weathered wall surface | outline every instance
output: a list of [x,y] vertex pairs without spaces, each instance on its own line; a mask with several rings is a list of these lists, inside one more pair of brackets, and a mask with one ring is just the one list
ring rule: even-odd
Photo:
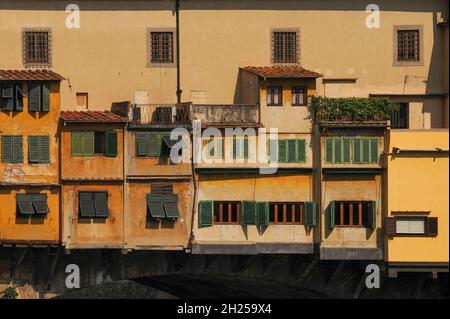
[[[449,230],[448,226],[449,220],[449,187],[448,174],[449,164],[448,153],[444,154],[433,153],[429,154],[422,153],[396,156],[389,156],[388,163],[387,196],[388,195],[387,215],[392,217],[392,211],[416,212],[425,211],[430,211],[429,217],[438,217],[438,237],[396,237],[387,239],[387,261],[392,262],[449,262]],[[393,147],[408,149],[431,149],[435,148],[448,149],[449,145],[448,136],[448,130],[430,130],[422,131],[390,130],[389,147],[391,153]]]

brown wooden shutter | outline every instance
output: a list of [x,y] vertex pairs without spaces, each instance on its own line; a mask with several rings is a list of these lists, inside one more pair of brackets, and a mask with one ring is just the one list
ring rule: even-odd
[[438,218],[436,217],[428,217],[427,219],[427,223],[426,227],[427,227],[426,231],[427,237],[437,237],[438,233]]
[[391,236],[395,236],[396,234],[396,219],[393,217],[389,217],[385,219],[385,229],[386,235]]

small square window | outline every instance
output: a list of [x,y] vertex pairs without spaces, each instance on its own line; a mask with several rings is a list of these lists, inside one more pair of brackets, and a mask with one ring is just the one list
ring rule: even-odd
[[35,28],[31,29],[23,29],[23,62],[25,67],[51,67],[51,30],[48,28]]
[[174,66],[176,62],[175,28],[158,28],[156,29],[148,29],[147,34],[148,58],[147,67],[161,67]]
[[89,104],[88,103],[88,93],[84,93],[78,92],[76,94],[76,105],[83,108],[88,109]]
[[272,63],[277,64],[294,64],[299,63],[299,31],[296,29],[278,29],[272,31]]
[[267,106],[282,106],[282,87],[280,86],[271,86],[267,87]]
[[391,112],[390,122],[391,128],[396,129],[407,129],[408,127],[408,117],[409,103],[398,103],[399,109],[396,111]]
[[394,41],[393,45],[394,47],[393,66],[414,66],[423,65],[423,25],[400,25],[398,26],[394,26],[394,36],[393,34]]
[[303,86],[294,86],[293,88],[292,86],[291,97],[291,105],[294,106],[306,106],[307,104],[307,88]]

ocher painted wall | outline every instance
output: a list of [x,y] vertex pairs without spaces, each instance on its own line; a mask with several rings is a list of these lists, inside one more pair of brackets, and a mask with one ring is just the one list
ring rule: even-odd
[[[429,217],[438,217],[438,236],[434,238],[430,237],[396,237],[387,239],[387,261],[392,262],[449,262],[449,254],[449,160],[447,154],[423,153],[388,157],[388,181],[387,185],[388,203],[387,216],[392,216],[391,211],[431,211]],[[449,150],[449,137],[448,130],[426,130],[422,131],[404,130],[390,130],[389,148],[391,153],[393,147],[398,147],[404,149],[425,149],[440,148]]]
[[[312,178],[310,174],[298,175],[281,175],[264,177],[252,175],[240,175],[216,174],[214,175],[199,175],[199,181],[198,200],[223,200],[240,201],[247,200],[264,201],[293,202],[312,201]],[[252,243],[257,242],[272,243],[276,242],[293,243],[312,243],[313,238],[312,231],[307,234],[305,225],[269,225],[263,233],[259,234],[256,226],[251,226],[243,227],[239,225],[214,225],[210,227],[198,228],[198,207],[196,207],[196,212],[194,216],[194,238],[196,243],[208,242],[209,243]]]
[[[53,243],[54,244],[59,243],[60,238],[59,193],[59,188],[50,188],[52,189],[20,187],[15,188],[5,187],[0,187],[0,243],[43,244]],[[49,213],[44,217],[23,217],[17,213],[16,206],[16,194],[26,194],[36,193],[47,194],[47,202],[49,209]]]

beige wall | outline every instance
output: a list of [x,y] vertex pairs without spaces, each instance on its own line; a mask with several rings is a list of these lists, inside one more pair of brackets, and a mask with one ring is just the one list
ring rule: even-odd
[[[297,27],[301,33],[300,61],[302,66],[321,73],[326,77],[357,77],[354,95],[366,96],[370,93],[440,93],[445,90],[442,75],[444,47],[436,22],[436,12],[443,12],[444,17],[448,15],[448,3],[442,0],[422,1],[396,1],[383,0],[376,3],[382,8],[380,29],[365,28],[367,2],[360,0],[342,3],[309,0],[305,1],[217,1],[213,3],[197,0],[181,1],[180,27],[181,39],[181,81],[184,101],[189,100],[191,91],[205,91],[206,103],[232,103],[235,98],[239,67],[247,65],[270,65],[270,29],[277,27]],[[148,91],[150,103],[175,102],[176,68],[147,68],[146,45],[146,29],[154,27],[175,27],[175,17],[173,13],[174,1],[116,1],[107,3],[103,1],[78,1],[81,9],[81,29],[69,29],[65,27],[65,3],[58,1],[9,1],[0,3],[0,29],[3,37],[0,46],[0,69],[22,68],[21,27],[51,27],[53,32],[53,69],[69,79],[62,86],[62,109],[74,109],[76,92],[88,92],[90,108],[100,110],[109,108],[112,101],[133,100],[135,90]],[[393,25],[423,25],[424,62],[422,66],[393,67]],[[318,93],[323,94],[323,88],[318,88]],[[412,76],[405,82],[405,76]]]

